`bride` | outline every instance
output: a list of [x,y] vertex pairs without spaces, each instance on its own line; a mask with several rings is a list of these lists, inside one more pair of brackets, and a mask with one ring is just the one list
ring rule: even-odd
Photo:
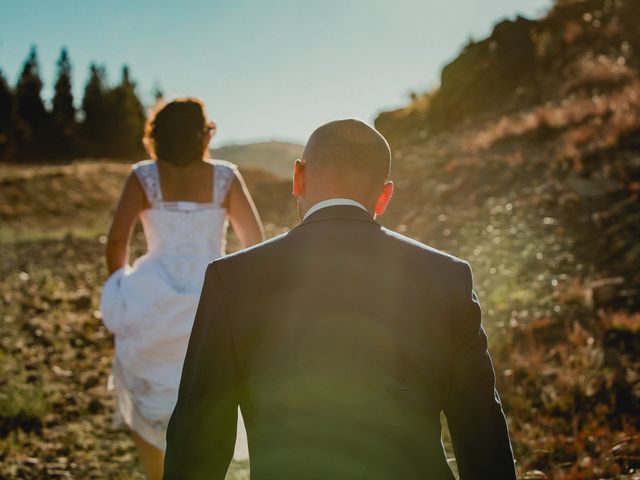
[[[244,247],[260,243],[264,237],[261,222],[250,195],[236,167],[228,162],[207,160],[208,145],[216,130],[216,124],[207,120],[203,103],[199,99],[186,98],[173,101],[163,106],[152,115],[145,128],[145,146],[154,159],[136,163],[125,183],[108,236],[106,255],[109,277],[102,291],[101,308],[105,325],[115,335],[115,356],[110,384],[116,398],[116,417],[130,428],[143,465],[150,479],[161,478],[165,443],[165,430],[176,401],[182,367],[207,263],[224,254],[229,220]],[[128,266],[129,242],[132,230],[139,217],[142,222],[147,244],[147,253]],[[246,437],[236,445],[236,456],[246,456]],[[239,424],[238,435],[242,435],[244,428]]]

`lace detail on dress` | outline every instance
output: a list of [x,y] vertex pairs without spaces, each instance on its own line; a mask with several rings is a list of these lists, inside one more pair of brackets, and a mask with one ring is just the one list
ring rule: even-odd
[[212,166],[213,186],[211,202],[171,201],[167,202],[162,197],[157,163],[153,161],[140,162],[133,167],[140,179],[152,208],[143,210],[140,215],[144,229],[147,242],[147,254],[153,256],[170,276],[177,291],[182,292],[199,289],[206,264],[224,253],[227,224],[227,211],[223,205],[236,173],[236,167],[228,162],[216,160],[207,162]]
[[147,160],[145,161],[139,162],[133,166],[133,169],[142,186],[148,201],[153,207],[153,204],[162,200],[162,195],[159,177],[156,163],[152,160]]
[[218,160],[214,160],[214,182],[213,201],[215,205],[222,207],[226,198],[232,183],[236,175],[236,166],[229,162]]

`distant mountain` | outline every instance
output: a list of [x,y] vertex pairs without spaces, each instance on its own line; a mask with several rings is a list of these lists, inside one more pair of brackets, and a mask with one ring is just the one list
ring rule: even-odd
[[282,178],[289,178],[292,173],[293,162],[302,155],[303,145],[293,143],[274,141],[245,144],[233,144],[210,150],[212,158],[227,160],[241,167],[258,168],[262,169],[275,175]]

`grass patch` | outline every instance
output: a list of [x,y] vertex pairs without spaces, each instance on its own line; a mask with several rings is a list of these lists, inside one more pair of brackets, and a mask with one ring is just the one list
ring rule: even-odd
[[23,376],[19,376],[10,379],[7,383],[3,384],[0,390],[0,437],[6,437],[10,431],[20,428],[26,432],[39,431],[42,427],[42,421],[46,414],[51,410],[41,386],[37,383],[29,383],[30,379]]

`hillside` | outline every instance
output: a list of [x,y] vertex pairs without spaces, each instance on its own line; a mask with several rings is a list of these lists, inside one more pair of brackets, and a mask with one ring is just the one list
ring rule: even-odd
[[241,167],[259,168],[282,178],[291,178],[293,163],[296,159],[301,157],[304,146],[299,144],[276,141],[269,142],[265,142],[245,144],[236,144],[226,145],[212,150],[211,153],[212,158],[223,159],[234,163]]
[[527,478],[628,478],[640,465],[640,384],[639,380],[640,330],[640,79],[640,4],[635,0],[560,1],[544,18],[506,20],[498,23],[490,37],[466,46],[457,58],[443,69],[440,89],[422,95],[404,108],[379,115],[375,125],[390,139],[395,159],[393,176],[399,187],[389,215],[408,233],[469,260],[474,268],[476,286],[484,307],[484,321],[494,347],[494,358],[521,473],[529,472]]
[[[414,200],[428,200],[426,208],[485,209],[493,204],[513,206],[537,216],[544,225],[562,230],[562,237],[572,236],[572,250],[585,254],[583,259],[600,273],[623,276],[636,294],[640,249],[636,243],[640,237],[640,71],[640,31],[635,20],[640,19],[640,4],[632,0],[563,1],[540,21],[519,19],[499,23],[489,38],[467,46],[455,60],[443,69],[442,87],[400,110],[380,114],[375,125],[390,139],[396,160],[395,171]],[[512,63],[521,50],[534,56],[518,68]],[[637,307],[637,298],[627,294],[630,305]]]

